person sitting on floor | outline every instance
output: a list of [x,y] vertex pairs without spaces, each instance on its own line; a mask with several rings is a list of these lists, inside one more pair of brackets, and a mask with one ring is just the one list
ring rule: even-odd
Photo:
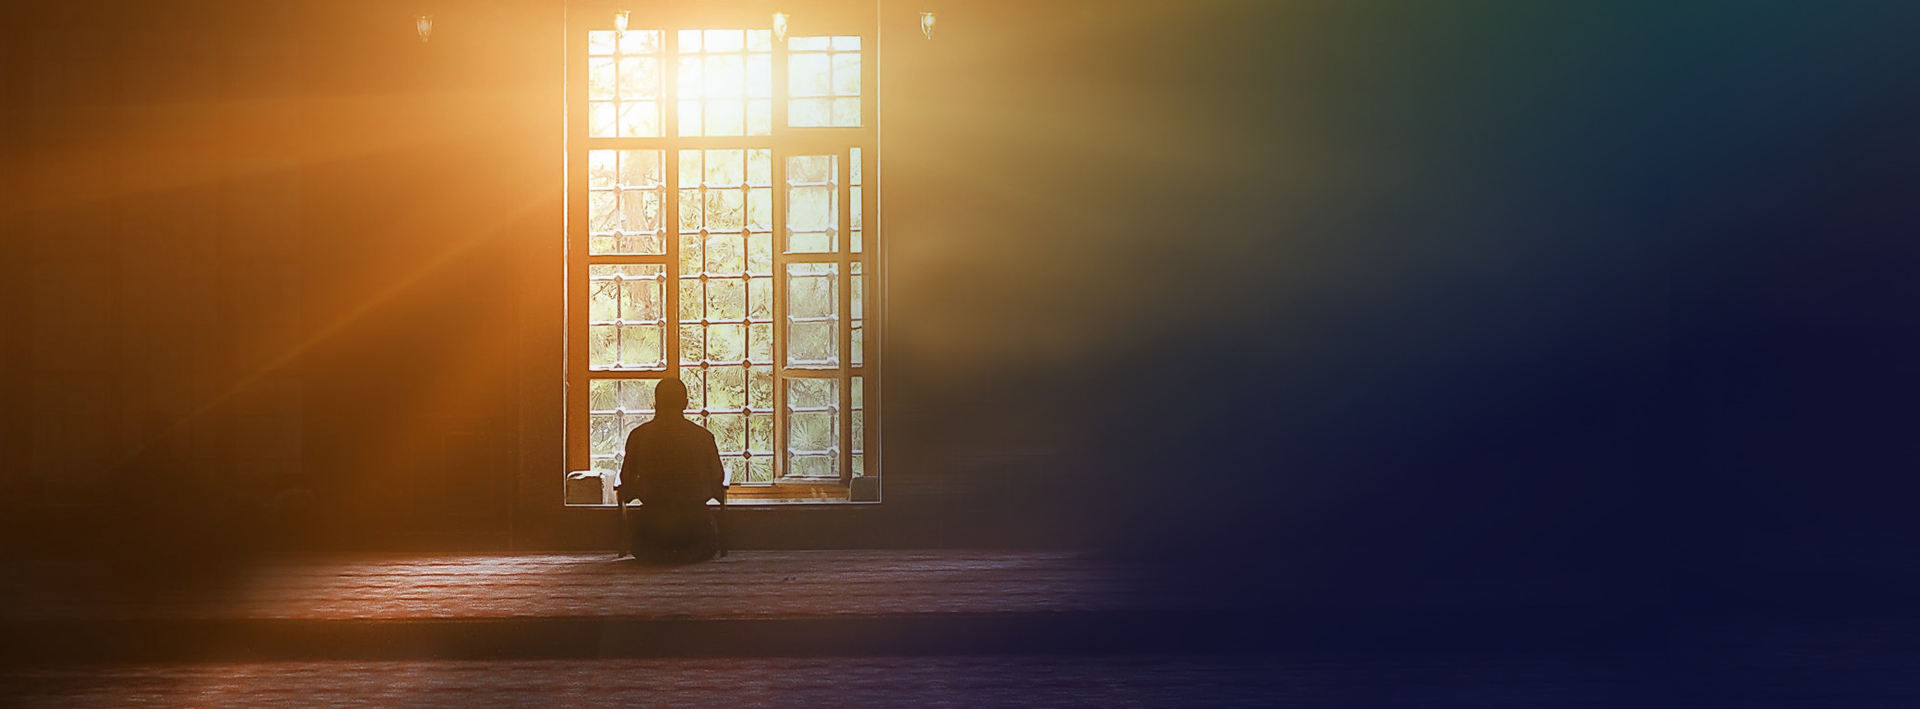
[[634,429],[628,437],[616,493],[622,502],[639,501],[627,530],[633,555],[638,560],[665,563],[686,563],[709,559],[721,548],[717,520],[705,503],[710,499],[725,501],[724,471],[712,433],[684,417],[689,398],[685,384],[677,378],[666,378],[655,385],[655,418]]

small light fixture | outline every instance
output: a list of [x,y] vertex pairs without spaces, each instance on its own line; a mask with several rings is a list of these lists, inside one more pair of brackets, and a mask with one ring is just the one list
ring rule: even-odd
[[422,42],[424,43],[429,41],[433,25],[433,17],[430,15],[420,15],[416,17],[416,30]]
[[629,24],[629,11],[622,10],[615,13],[615,26],[617,35],[623,35],[627,29]]
[[785,41],[787,35],[789,15],[783,12],[776,12],[772,14],[772,30],[776,41]]
[[920,12],[920,27],[925,37],[930,39],[935,26],[936,18],[934,12]]

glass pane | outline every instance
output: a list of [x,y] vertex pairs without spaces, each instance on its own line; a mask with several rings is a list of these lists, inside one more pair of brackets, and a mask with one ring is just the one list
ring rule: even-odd
[[863,221],[862,214],[862,157],[860,148],[851,148],[849,152],[849,248],[852,253],[861,253]]
[[839,473],[839,380],[830,378],[787,378],[786,383],[787,446],[787,463],[786,478],[838,479]]
[[602,58],[591,58],[588,63],[588,98],[604,100],[613,98],[615,83],[615,60],[609,56]]
[[744,319],[746,314],[746,286],[744,279],[730,278],[712,278],[706,283],[707,317],[714,320],[723,320],[734,321]]
[[789,40],[788,69],[789,127],[857,127],[861,125],[860,97],[862,86],[860,43],[858,35],[830,37],[796,37]]
[[830,123],[835,126],[858,126],[860,121],[860,101],[856,98],[834,98],[832,104]]
[[[706,263],[705,270],[710,274],[732,276],[745,274],[744,243],[746,237],[738,233],[730,232],[718,232],[710,235],[706,241],[704,258]],[[743,289],[745,285],[736,284]]]
[[706,229],[717,232],[737,232],[743,227],[743,193],[738,190],[709,190],[706,195],[704,210],[707,220]]
[[634,29],[621,34],[619,38],[620,53],[630,55],[653,54],[659,53],[662,40],[662,32],[658,30],[642,30]]
[[593,255],[612,254],[664,254],[662,219],[662,150],[617,150],[599,149],[589,151],[589,253]]
[[789,95],[795,97],[813,97],[830,95],[830,60],[827,54],[797,54],[790,55],[789,62],[790,73],[789,82]]
[[838,263],[800,263],[788,265],[787,346],[786,366],[803,368],[833,368],[839,365],[837,277]]
[[745,93],[744,57],[736,54],[731,55],[711,55],[706,57],[704,62],[703,83],[701,96],[709,98],[743,98]]
[[861,62],[860,55],[856,53],[844,53],[832,55],[831,66],[831,77],[832,95],[844,97],[860,95],[860,76]]
[[706,395],[705,408],[710,412],[723,411],[738,412],[746,406],[747,396],[745,368],[736,367],[711,367],[706,370]]
[[661,120],[657,103],[650,101],[632,103],[623,103],[620,107],[620,135],[625,136],[653,137],[659,135]]
[[705,31],[705,41],[704,52],[739,52],[743,47],[744,31],[737,29],[710,29]]
[[702,118],[700,102],[684,100],[679,101],[678,122],[678,130],[682,136],[701,136]]
[[682,59],[678,64],[677,81],[677,93],[679,98],[684,100],[701,98],[701,93],[703,86],[702,76],[704,65],[698,61]]
[[830,99],[791,99],[789,107],[789,125],[793,127],[818,127],[828,125],[829,119]]
[[757,321],[771,319],[773,310],[773,298],[772,277],[752,277],[748,285],[748,316]]
[[589,232],[593,234],[610,234],[616,229],[618,216],[617,205],[617,195],[611,190],[602,191],[596,190],[589,193],[589,203],[588,222]]
[[770,363],[773,359],[773,328],[771,323],[762,323],[756,322],[749,325],[747,359],[754,363]]
[[749,135],[769,135],[771,131],[771,101],[763,99],[755,99],[747,103],[746,128]]
[[589,265],[589,367],[593,369],[664,369],[664,270],[660,265],[645,264]]
[[712,136],[722,136],[741,135],[744,128],[744,108],[742,102],[737,100],[715,100],[709,102],[703,112],[704,125],[702,134]]
[[614,52],[616,32],[609,30],[588,31],[588,55],[609,55]]
[[632,102],[632,104],[620,104],[620,134],[629,138],[652,138],[660,135],[660,102]]
[[612,31],[589,31],[588,94],[589,100],[588,133],[590,137],[657,137],[661,135],[660,74],[659,46],[661,33],[656,30],[631,30],[616,38]]
[[766,185],[770,178],[771,149],[743,149],[680,150],[681,189],[679,193],[680,225],[683,244],[683,275],[744,275],[750,267],[755,274],[771,275],[771,226],[769,217],[772,187]]
[[851,402],[852,408],[850,416],[852,459],[851,471],[853,476],[865,475],[862,463],[865,431],[864,422],[864,376],[852,376],[851,381]]
[[614,103],[605,101],[595,101],[589,103],[589,137],[613,137],[616,123],[616,113]]
[[709,361],[716,363],[737,363],[745,360],[746,348],[746,329],[744,324],[734,323],[716,323],[707,326],[707,356]]
[[651,102],[639,102],[639,104],[620,104],[620,134],[627,136],[652,136],[660,133],[660,110]]
[[771,149],[714,149],[680,151],[682,183],[694,188],[680,190],[682,302],[681,314],[684,364],[737,364],[755,350],[762,365],[772,362],[771,342],[757,344],[749,335],[749,327],[770,333],[773,321],[771,249],[772,235],[766,219],[747,219],[747,201],[770,202],[771,187],[763,186],[770,176]]
[[788,207],[786,249],[787,253],[829,253],[837,249],[836,231],[838,224],[838,156],[794,156],[787,159]]
[[[746,444],[746,423],[744,415],[737,413],[715,413],[709,415],[707,427],[714,436],[718,448],[722,451],[732,452],[745,450]],[[710,381],[709,402],[713,400],[713,389]]]
[[852,272],[849,276],[850,300],[850,316],[851,338],[849,355],[852,366],[858,367],[864,364],[863,348],[864,302],[864,277],[860,271],[860,261],[851,263]]
[[614,150],[590,150],[588,154],[588,189],[598,190],[611,189],[615,186],[618,173],[617,159]]
[[681,31],[679,51],[684,56],[678,63],[675,79],[678,95],[678,130],[682,136],[771,135],[772,56],[770,30],[711,29]]
[[619,60],[619,98],[623,100],[640,99],[656,99],[658,91],[658,74],[657,61],[651,57],[624,57]]

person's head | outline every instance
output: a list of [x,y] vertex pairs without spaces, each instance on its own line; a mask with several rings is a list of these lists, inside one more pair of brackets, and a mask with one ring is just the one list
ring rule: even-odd
[[684,411],[688,405],[688,391],[684,383],[677,378],[666,378],[659,381],[655,388],[655,405],[656,411],[663,412],[680,413]]

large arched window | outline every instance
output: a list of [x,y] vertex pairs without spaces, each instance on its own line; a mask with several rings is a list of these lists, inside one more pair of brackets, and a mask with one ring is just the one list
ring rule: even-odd
[[[688,416],[715,434],[736,500],[791,501],[878,501],[873,310],[877,281],[876,189],[875,15],[873,2],[788,2],[788,37],[776,39],[770,3],[720,0],[674,3],[652,0],[630,7],[594,4],[569,8],[567,156],[567,388],[568,504],[609,504],[627,433],[652,415],[652,387],[661,377],[682,377],[692,393]],[[625,31],[616,29],[616,12],[630,10]]]

